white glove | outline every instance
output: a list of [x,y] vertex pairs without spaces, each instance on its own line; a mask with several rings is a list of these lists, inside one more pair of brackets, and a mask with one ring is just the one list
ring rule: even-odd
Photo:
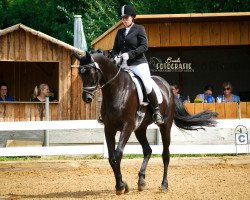
[[120,56],[122,57],[124,61],[126,61],[130,58],[129,57],[128,53],[124,53]]
[[117,65],[121,63],[121,58],[123,57],[119,56],[115,56],[114,59],[116,65]]

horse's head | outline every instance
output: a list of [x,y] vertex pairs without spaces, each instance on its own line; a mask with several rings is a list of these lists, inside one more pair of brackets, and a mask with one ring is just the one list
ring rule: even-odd
[[99,68],[97,63],[94,62],[91,56],[87,51],[85,56],[78,55],[80,54],[76,52],[74,52],[75,57],[80,61],[79,70],[78,68],[79,75],[80,75],[83,82],[82,94],[82,98],[84,102],[89,103],[91,103],[94,96],[94,92],[98,89],[99,79],[100,81],[101,72]]

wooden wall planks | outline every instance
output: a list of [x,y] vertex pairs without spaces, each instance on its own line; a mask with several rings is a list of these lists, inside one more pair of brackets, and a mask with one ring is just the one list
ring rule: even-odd
[[240,104],[233,102],[229,102],[227,103],[188,103],[184,104],[186,108],[190,114],[195,114],[201,112],[205,110],[210,110],[218,113],[218,119],[235,119],[239,118],[239,114],[241,118],[250,118],[250,102],[240,102]]

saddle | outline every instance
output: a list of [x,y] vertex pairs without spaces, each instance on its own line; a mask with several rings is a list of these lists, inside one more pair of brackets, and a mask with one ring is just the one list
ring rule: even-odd
[[[147,106],[149,103],[145,87],[140,77],[134,74],[131,70],[126,68],[127,69],[123,69],[123,71],[127,72],[130,76],[132,80],[135,84],[137,91],[138,96],[139,104],[143,106]],[[163,98],[159,88],[157,84],[153,81],[153,88],[156,94],[158,102],[158,104],[161,104],[163,100]]]

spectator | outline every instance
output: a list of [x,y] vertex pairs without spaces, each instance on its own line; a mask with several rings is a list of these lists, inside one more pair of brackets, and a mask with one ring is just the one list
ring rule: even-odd
[[198,94],[195,99],[195,102],[208,103],[206,102],[210,103],[215,102],[215,98],[213,96],[213,92],[214,90],[212,85],[206,85],[204,88],[204,93]]
[[50,93],[49,86],[47,84],[44,83],[40,84],[41,85],[35,87],[34,90],[33,97],[32,101],[37,102],[45,102],[47,96],[48,97],[49,97],[49,101],[57,101],[53,98],[55,97],[49,96],[49,93]]
[[186,98],[182,95],[178,92],[180,92],[180,88],[179,84],[175,83],[174,82],[171,86],[171,88],[173,92],[174,95],[181,100],[182,103],[186,103],[187,102],[187,98]]
[[240,102],[240,100],[239,96],[232,94],[233,90],[232,84],[229,82],[224,82],[222,85],[223,95],[219,95],[217,98],[217,99],[221,99],[222,102]]
[[1,83],[0,86],[0,101],[13,101],[13,98],[12,97],[7,95],[8,89],[8,87],[6,83]]

